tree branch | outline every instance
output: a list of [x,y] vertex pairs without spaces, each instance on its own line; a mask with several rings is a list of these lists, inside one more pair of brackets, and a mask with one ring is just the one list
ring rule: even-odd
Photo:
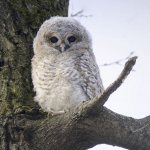
[[117,60],[112,62],[102,64],[101,66],[100,64],[100,67],[104,67],[114,65],[122,65],[120,66],[124,65],[122,63],[127,61],[129,59],[134,55],[134,52],[132,50],[129,55],[126,57],[122,59]]
[[86,116],[79,115],[80,111],[82,112],[84,111],[78,109],[76,113],[68,113],[63,116],[60,116],[49,119],[44,120],[40,122],[33,125],[32,123],[32,128],[29,128],[28,131],[31,140],[27,143],[30,145],[29,149],[31,149],[34,144],[34,149],[39,150],[43,149],[47,150],[50,149],[57,150],[61,148],[61,150],[84,150],[92,147],[98,144],[108,144],[125,148],[132,150],[149,150],[150,146],[150,116],[142,119],[136,119],[117,114],[108,109],[102,106],[96,113],[90,113]]
[[107,101],[109,97],[114,91],[118,89],[127,77],[133,68],[134,64],[135,65],[137,57],[135,56],[136,57],[131,57],[126,63],[123,70],[117,79],[106,89],[98,100],[95,100],[98,102],[95,102],[95,106],[96,105],[99,103],[100,105],[104,105],[106,101]]
[[[90,136],[95,135],[95,137],[97,137],[95,145],[98,144],[103,144],[103,143],[112,145],[117,146],[118,146],[132,150],[149,150],[150,148],[150,116],[142,119],[136,119],[117,114],[108,109],[104,107],[103,107],[99,113],[98,112],[97,117],[92,116],[90,117],[81,124],[85,124],[85,122],[91,123],[87,125],[90,127],[90,132],[93,131],[93,133],[90,133]],[[90,121],[87,120],[90,119]],[[91,147],[93,146],[92,144]]]
[[101,95],[99,95],[93,99],[94,100],[83,102],[85,103],[81,106],[83,111],[82,113],[81,111],[82,116],[84,113],[85,115],[91,112],[95,112],[101,108],[99,107],[103,107],[103,106],[108,99],[111,94],[120,87],[123,82],[127,77],[131,71],[136,62],[137,57],[135,56],[136,57],[131,57],[126,63],[123,70],[120,74],[118,78],[109,86],[104,91]]
[[[132,150],[150,150],[150,116],[146,117],[142,119],[136,119],[118,114],[110,110],[103,106],[111,94],[122,84],[124,80],[130,72],[135,63],[137,57],[133,57],[127,62],[122,72],[116,81],[109,86],[103,93],[100,97],[97,97],[93,100],[84,103],[80,106],[63,115],[50,118],[42,117],[37,115],[22,114],[14,116],[8,120],[16,120],[7,122],[13,122],[13,130],[9,129],[10,125],[8,123],[8,134],[10,138],[14,140],[12,135],[20,134],[18,139],[15,139],[21,146],[31,150],[39,150],[43,149],[47,150],[51,149],[56,150],[60,149],[63,150],[84,150],[92,147],[98,144],[108,144],[125,148]],[[19,139],[19,143],[17,140]],[[0,124],[1,125],[3,121]]]

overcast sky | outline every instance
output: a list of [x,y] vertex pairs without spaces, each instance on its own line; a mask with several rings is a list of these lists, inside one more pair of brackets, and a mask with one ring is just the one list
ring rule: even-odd
[[[141,118],[150,115],[150,96],[149,92],[150,88],[150,37],[150,0],[88,0],[70,0],[69,15],[74,14],[81,10],[83,10],[84,17],[80,16],[76,17],[90,32],[93,40],[93,49],[96,56],[97,62],[99,66],[104,85],[106,87],[115,80],[123,68],[123,65],[112,65],[105,67],[101,65],[106,63],[110,63],[118,60],[126,58],[131,52],[134,52],[134,55],[138,56],[138,59],[135,68],[134,66],[135,71],[131,72],[131,73],[127,79],[123,84],[116,92],[112,94],[105,106],[114,111],[118,113],[136,118]],[[100,145],[102,146],[97,146],[89,150],[123,150],[123,148],[109,146],[107,145]],[[124,64],[124,62],[121,63]]]

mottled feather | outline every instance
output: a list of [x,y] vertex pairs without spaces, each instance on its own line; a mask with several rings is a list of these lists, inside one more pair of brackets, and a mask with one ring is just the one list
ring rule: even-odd
[[39,103],[43,110],[52,113],[67,111],[80,104],[84,101],[89,100],[102,93],[103,87],[99,71],[91,45],[91,39],[88,33],[84,27],[77,21],[71,18],[63,17],[54,17],[46,21],[45,21],[39,30],[34,40],[34,56],[32,60],[32,77],[35,93],[36,91],[35,101]]

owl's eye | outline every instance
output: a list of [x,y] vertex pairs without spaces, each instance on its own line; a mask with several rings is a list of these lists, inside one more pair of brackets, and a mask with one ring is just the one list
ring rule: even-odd
[[56,36],[52,36],[50,39],[51,43],[57,43],[58,42],[58,38]]
[[76,37],[74,36],[70,36],[66,39],[70,42],[69,43],[75,42],[76,41]]

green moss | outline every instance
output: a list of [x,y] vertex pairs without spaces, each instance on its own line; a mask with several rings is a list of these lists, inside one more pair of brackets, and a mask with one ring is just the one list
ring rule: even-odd
[[68,4],[68,0],[62,0],[58,1],[54,0],[12,0],[10,1],[2,1],[4,9],[1,12],[1,16],[4,16],[4,18],[1,18],[0,27],[0,33],[1,31],[0,40],[0,45],[3,50],[2,54],[5,60],[5,64],[0,73],[0,114],[4,114],[6,115],[12,113],[27,112],[31,113],[36,107],[37,109],[37,104],[33,100],[33,96],[34,96],[31,77],[31,60],[33,53],[32,46],[32,42],[35,35],[39,27],[45,19],[49,18],[50,16],[54,16],[58,15],[65,16],[67,15]]
[[2,40],[3,44],[5,44],[7,50],[14,50],[15,48],[14,44],[10,41],[8,41],[10,40],[5,37],[3,37]]

